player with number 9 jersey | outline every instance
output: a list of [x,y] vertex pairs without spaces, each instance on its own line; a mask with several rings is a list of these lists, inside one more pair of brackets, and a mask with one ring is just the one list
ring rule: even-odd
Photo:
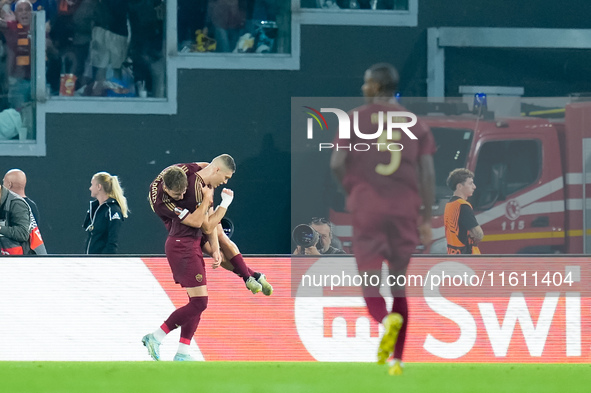
[[[355,109],[349,113],[351,128],[351,139],[339,139],[338,134],[333,143],[336,146],[351,146],[351,151],[347,150],[347,170],[342,184],[348,194],[347,208],[351,211],[369,209],[401,217],[414,218],[418,216],[421,201],[418,193],[417,168],[419,157],[426,154],[432,155],[435,151],[435,142],[429,127],[419,120],[415,126],[408,128],[418,139],[411,139],[404,131],[397,129],[392,130],[392,139],[387,139],[387,112],[406,112],[405,108],[393,102],[376,102]],[[380,113],[382,113],[383,129],[380,137],[370,140],[360,138],[353,129],[354,123],[354,112],[358,114],[358,129],[367,134],[375,133],[379,127]],[[402,123],[409,120],[402,118],[394,122]]]
[[[350,139],[338,136],[334,139],[331,167],[347,194],[347,207],[352,217],[353,237],[353,250],[360,275],[376,276],[381,277],[382,263],[387,261],[390,276],[405,275],[412,254],[421,240],[426,246],[431,240],[431,212],[434,188],[434,172],[432,156],[435,151],[435,142],[429,128],[392,99],[398,85],[398,74],[394,67],[386,63],[380,63],[369,68],[365,74],[362,90],[368,103],[349,112]],[[409,314],[405,288],[393,285],[389,287],[393,300],[392,308],[388,310],[380,291],[380,285],[362,285],[363,295],[370,315],[384,326],[384,332],[378,348],[377,361],[383,365],[392,354],[393,360],[388,371],[392,375],[401,375],[403,366],[402,359]],[[421,213],[421,203],[424,207]]]

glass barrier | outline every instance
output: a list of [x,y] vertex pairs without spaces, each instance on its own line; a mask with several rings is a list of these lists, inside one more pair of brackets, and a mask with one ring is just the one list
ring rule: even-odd
[[46,75],[47,85],[51,96],[72,97],[146,97],[165,98],[165,82],[166,78],[164,45],[165,19],[165,0],[108,0],[99,2],[91,0],[57,0],[56,10],[46,12],[47,44]]
[[30,77],[35,74],[35,55],[32,43],[34,36],[34,28],[32,6],[28,3],[22,2],[15,5],[4,4],[0,11],[0,31],[2,38],[0,42],[0,142],[8,146],[7,148],[11,150],[19,148],[21,144],[34,143],[36,139],[35,124],[35,101],[32,93],[35,89],[35,78]]
[[301,16],[301,24],[338,25],[379,26],[417,26],[418,20],[418,0],[300,0]]
[[409,0],[301,0],[301,8],[312,8],[331,9],[335,10],[342,9],[380,10],[409,10]]
[[209,0],[205,1],[183,0],[178,0],[178,49],[180,53],[207,53],[212,52],[221,53],[256,54],[291,54],[291,2],[276,0]]

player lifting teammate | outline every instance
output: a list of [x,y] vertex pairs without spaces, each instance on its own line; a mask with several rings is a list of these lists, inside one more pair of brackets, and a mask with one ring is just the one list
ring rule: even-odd
[[213,267],[217,268],[223,262],[220,247],[226,259],[226,267],[242,277],[253,294],[262,290],[265,295],[271,295],[273,290],[263,274],[257,273],[247,267],[236,245],[228,239],[219,224],[233,198],[233,192],[225,188],[222,192],[222,201],[215,211],[211,208],[213,201],[213,190],[221,184],[226,184],[235,171],[234,161],[230,155],[222,155],[215,158],[211,164],[178,164],[167,168],[151,183],[149,197],[152,209],[162,220],[169,233],[165,247],[166,253],[175,281],[186,289],[190,300],[187,305],[178,309],[154,332],[145,336],[142,340],[153,359],[159,360],[159,345],[169,332],[177,327],[181,326],[181,338],[178,351],[174,360],[192,360],[188,353],[190,341],[195,332],[202,313],[207,306],[207,293],[205,267],[202,251],[202,238],[207,237],[206,248],[214,259]]

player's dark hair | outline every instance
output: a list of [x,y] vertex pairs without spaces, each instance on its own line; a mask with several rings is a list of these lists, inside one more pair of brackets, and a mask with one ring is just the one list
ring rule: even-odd
[[474,173],[468,169],[462,168],[457,168],[450,172],[446,182],[447,186],[455,193],[457,184],[462,184],[470,178],[474,178]]
[[212,160],[221,165],[226,169],[227,169],[233,173],[235,172],[236,168],[236,167],[234,159],[229,155],[227,154],[223,154],[217,157]]
[[371,79],[377,83],[378,83],[380,92],[387,96],[392,96],[397,91],[399,82],[399,75],[395,67],[388,63],[380,63],[372,65],[369,69],[371,75]]
[[165,186],[170,190],[176,192],[181,192],[187,188],[188,184],[187,177],[185,173],[181,168],[176,166],[171,166],[163,175],[163,181]]

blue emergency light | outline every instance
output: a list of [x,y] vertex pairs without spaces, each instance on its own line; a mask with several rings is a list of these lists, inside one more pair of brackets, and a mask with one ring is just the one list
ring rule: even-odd
[[487,110],[487,97],[485,93],[476,93],[474,96],[473,109],[473,113],[475,113],[482,112]]

